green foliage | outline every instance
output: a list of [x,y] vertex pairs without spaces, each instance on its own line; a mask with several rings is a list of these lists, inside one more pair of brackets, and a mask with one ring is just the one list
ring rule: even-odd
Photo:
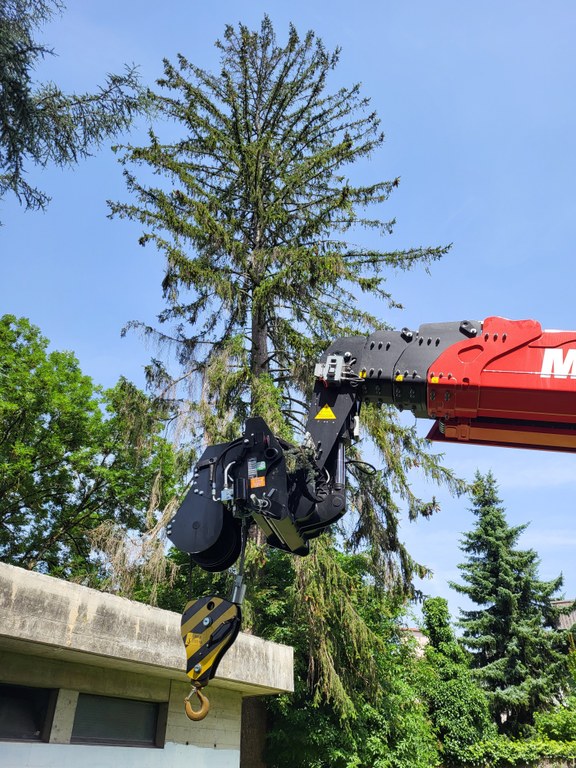
[[[326,537],[318,542],[315,555],[320,562],[295,561],[283,553],[270,552],[265,576],[252,595],[256,631],[262,636],[293,645],[295,649],[296,691],[294,695],[275,698],[270,701],[271,724],[267,759],[270,768],[426,768],[438,764],[437,746],[423,703],[419,700],[414,683],[415,663],[411,648],[400,639],[399,622],[401,606],[371,583],[369,558],[364,555],[348,555],[336,550]],[[371,652],[368,657],[364,651],[367,641],[358,633],[369,633]],[[340,683],[346,706],[340,709],[337,688]],[[332,669],[336,676],[335,680],[325,679],[326,669]],[[316,662],[324,653],[329,660],[323,666]],[[294,580],[294,567],[299,578]]]
[[476,527],[463,538],[462,549],[469,557],[461,567],[464,584],[452,584],[458,592],[468,596],[479,608],[462,612],[463,641],[472,653],[473,666],[489,697],[492,713],[502,732],[518,736],[530,724],[535,713],[551,706],[569,682],[568,635],[556,629],[559,612],[551,600],[562,584],[562,577],[546,582],[538,579],[538,559],[534,550],[520,550],[515,547],[524,526],[508,527],[497,493],[496,483],[491,474],[484,476],[477,474],[472,490],[473,511],[477,518]]
[[545,739],[531,738],[514,740],[504,736],[500,736],[494,739],[478,743],[469,747],[462,761],[462,766],[472,766],[480,768],[506,768],[512,766],[523,768],[530,766],[538,767],[544,760],[553,761],[547,765],[557,765],[561,768],[565,765],[565,760],[575,761],[576,757],[576,741],[561,742]]
[[425,656],[420,667],[420,682],[423,695],[427,703],[435,731],[439,738],[444,766],[459,766],[467,753],[467,747],[496,735],[496,729],[491,720],[486,695],[471,672],[469,658],[455,637],[451,627],[447,602],[441,598],[430,598],[423,603],[424,626],[429,642],[425,650]]
[[95,387],[89,377],[83,375],[74,356],[68,352],[47,352],[47,342],[27,320],[7,315],[0,319],[0,526],[0,557],[3,561],[61,576],[95,577],[98,563],[90,559],[91,546],[89,534],[105,520],[139,531],[145,527],[147,513],[161,507],[174,494],[177,471],[173,449],[160,435],[163,412],[154,401],[122,378],[114,388],[104,392]]
[[266,758],[270,768],[431,768],[440,764],[436,742],[422,705],[417,698],[412,685],[405,681],[406,669],[396,664],[394,670],[398,676],[394,679],[384,701],[377,706],[360,699],[357,706],[357,719],[346,729],[326,707],[313,707],[306,693],[299,691],[289,700],[283,697],[273,703],[272,724]]
[[443,766],[472,766],[496,768],[515,766],[539,765],[544,760],[561,761],[576,758],[576,703],[573,698],[547,712],[535,713],[535,726],[518,739],[498,734],[490,716],[487,696],[470,670],[470,656],[456,639],[451,628],[447,602],[440,598],[426,600],[423,606],[425,632],[430,639],[420,671],[420,685],[439,739]]
[[93,94],[66,94],[53,83],[35,84],[33,75],[35,66],[44,57],[54,52],[35,38],[35,32],[64,6],[59,0],[1,0],[0,5],[0,137],[0,198],[10,191],[28,208],[45,208],[50,199],[47,195],[27,182],[26,175],[29,164],[44,167],[49,164],[68,166],[87,156],[107,138],[116,135],[130,124],[133,115],[140,107],[139,85],[134,68],[127,69],[124,75],[109,75],[104,86]]
[[539,766],[546,760],[547,764],[562,766],[569,760],[571,765],[576,759],[576,699],[572,695],[563,703],[546,712],[537,712],[534,717],[534,725],[525,737],[516,740],[503,736],[479,741],[462,752],[462,765],[489,767],[518,766],[522,768],[528,765]]
[[424,625],[424,630],[429,642],[427,649],[441,650],[447,656],[459,661],[463,661],[463,654],[460,646],[456,641],[450,622],[451,620],[447,601],[442,598],[427,598],[422,605]]
[[[237,436],[240,424],[251,414],[261,414],[276,432],[288,439],[303,429],[316,358],[331,339],[351,333],[365,334],[384,324],[356,301],[361,292],[396,307],[386,288],[386,276],[396,269],[428,264],[442,256],[447,248],[421,248],[390,252],[356,248],[347,240],[361,228],[384,236],[392,226],[371,213],[385,202],[399,180],[353,184],[352,164],[373,155],[385,141],[379,123],[358,85],[329,92],[328,81],[339,60],[339,50],[329,53],[311,31],[301,38],[292,26],[285,45],[279,44],[270,20],[265,16],[259,31],[228,26],[220,43],[221,70],[211,74],[179,56],[176,64],[166,61],[157,90],[148,94],[156,114],[169,120],[174,140],[163,141],[155,128],[150,130],[148,146],[119,148],[132,203],[111,202],[111,215],[134,220],[142,225],[141,245],[153,243],[165,259],[164,295],[167,303],[158,328],[131,323],[175,353],[182,370],[173,377],[158,359],[149,368],[150,383],[172,399],[179,392],[192,419],[192,430],[210,443]],[[360,513],[349,536],[355,545],[372,547],[375,577],[402,591],[410,591],[412,575],[420,571],[397,537],[399,500],[406,502],[411,517],[432,512],[435,504],[415,498],[407,475],[412,468],[459,491],[461,487],[411,428],[403,427],[392,412],[367,409],[364,423],[387,469],[368,483],[359,471],[350,470],[351,503]]]
[[[181,401],[183,419],[200,444],[235,438],[248,415],[261,414],[276,433],[293,442],[303,432],[316,359],[331,339],[384,327],[384,321],[367,311],[359,296],[379,300],[384,307],[396,307],[385,282],[396,270],[428,265],[442,256],[448,248],[416,248],[392,252],[352,244],[369,233],[381,238],[390,232],[393,222],[381,219],[381,208],[399,180],[354,181],[354,164],[369,159],[384,145],[380,122],[358,85],[331,90],[329,85],[339,61],[339,49],[330,53],[312,31],[301,37],[291,25],[285,44],[280,44],[268,16],[257,31],[229,25],[217,46],[222,57],[217,73],[207,72],[180,55],[176,62],[164,61],[164,75],[147,97],[161,120],[149,132],[147,145],[118,147],[131,201],[110,203],[111,215],[140,223],[140,244],[155,246],[165,261],[163,288],[166,305],[157,327],[129,324],[157,341],[180,365],[176,375],[159,359],[148,368],[150,385],[163,397]],[[410,717],[423,718],[423,707],[403,689],[402,674],[389,678],[382,670],[389,648],[354,597],[363,594],[329,539],[316,544],[309,558],[275,569],[277,553],[256,552],[251,577],[255,592],[246,605],[246,620],[257,634],[274,639],[276,630],[300,649],[296,710],[326,717],[326,733],[346,731],[337,743],[343,754],[360,754],[361,746],[351,747],[353,735],[339,723],[355,721],[358,733],[380,710],[373,704],[386,688],[406,704],[390,710],[390,731],[382,740],[384,752],[371,760],[363,752],[358,765],[393,765],[389,744],[408,743],[420,731],[400,732]],[[426,573],[408,554],[399,537],[399,517],[404,504],[411,518],[432,513],[436,502],[416,498],[408,478],[412,469],[457,491],[462,488],[410,426],[404,428],[393,411],[365,408],[364,427],[386,469],[368,478],[355,463],[348,466],[350,526],[345,535],[352,548],[366,552],[370,562],[363,567],[375,593],[386,587],[397,601],[413,593],[413,575]],[[272,577],[284,585],[299,632],[271,611],[289,610]],[[314,741],[312,717],[300,715],[299,730],[307,724],[306,739]],[[366,726],[362,743],[373,743],[372,730]],[[362,459],[357,447],[348,458]],[[267,599],[257,601],[258,589]]]
[[[439,764],[437,740],[417,687],[417,664],[411,646],[401,639],[400,625],[402,605],[374,586],[370,577],[370,559],[364,554],[344,554],[327,539],[321,542],[323,551],[318,554],[333,590],[335,580],[347,584],[347,599],[338,591],[325,595],[332,607],[325,633],[337,662],[349,668],[347,684],[348,708],[344,714],[329,696],[318,695],[321,682],[314,646],[319,636],[310,637],[308,623],[303,619],[304,603],[311,607],[318,604],[320,589],[317,585],[308,601],[308,586],[297,577],[302,561],[278,550],[267,550],[250,543],[247,555],[247,594],[243,605],[244,625],[257,635],[272,641],[291,645],[295,652],[295,694],[270,697],[269,701],[269,738],[266,763],[271,768],[428,768]],[[159,606],[178,610],[192,596],[228,593],[231,583],[230,574],[209,574],[194,566],[190,572],[187,556],[173,551],[171,555],[181,568],[173,588],[159,587]],[[370,656],[361,655],[354,646],[354,635],[347,635],[355,618],[361,617],[374,640]],[[342,625],[339,632],[337,624],[339,615]]]
[[576,696],[572,695],[564,702],[558,705],[552,710],[544,712],[537,712],[534,717],[534,730],[536,734],[542,738],[557,741],[576,742]]

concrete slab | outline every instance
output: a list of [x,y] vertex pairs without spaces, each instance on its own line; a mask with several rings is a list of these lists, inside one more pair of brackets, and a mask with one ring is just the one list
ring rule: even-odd
[[[136,672],[185,681],[185,656],[180,634],[180,615],[31,571],[0,563],[0,649],[8,651]],[[235,643],[223,659],[211,686],[231,688],[253,695],[293,691],[293,648],[270,642],[241,632]]]

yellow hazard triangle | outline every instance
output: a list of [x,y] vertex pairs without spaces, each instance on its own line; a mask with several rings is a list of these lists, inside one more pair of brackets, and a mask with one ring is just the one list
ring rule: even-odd
[[315,420],[321,420],[319,419],[330,420],[335,420],[336,416],[332,410],[328,405],[324,405],[315,417]]

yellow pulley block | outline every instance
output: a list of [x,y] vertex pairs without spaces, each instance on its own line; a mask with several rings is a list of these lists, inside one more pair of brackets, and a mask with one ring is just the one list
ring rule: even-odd
[[[214,677],[219,663],[238,635],[241,622],[241,613],[239,605],[218,596],[209,596],[188,602],[184,610],[181,622],[181,632],[186,651],[187,663],[186,670],[194,689],[185,700],[187,717],[195,721],[203,719],[208,713],[209,701],[200,691]],[[194,693],[198,696],[201,706],[199,711],[193,710],[189,700]]]

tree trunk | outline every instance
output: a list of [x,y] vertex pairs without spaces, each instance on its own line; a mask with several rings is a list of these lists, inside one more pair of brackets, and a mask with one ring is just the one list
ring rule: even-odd
[[268,372],[269,363],[267,329],[264,310],[257,308],[253,308],[252,315],[252,320],[251,337],[252,341],[251,358],[251,371],[254,376],[258,376]]
[[265,703],[261,697],[245,697],[242,702],[241,731],[240,768],[267,768],[264,758],[264,750],[267,731],[267,711]]

